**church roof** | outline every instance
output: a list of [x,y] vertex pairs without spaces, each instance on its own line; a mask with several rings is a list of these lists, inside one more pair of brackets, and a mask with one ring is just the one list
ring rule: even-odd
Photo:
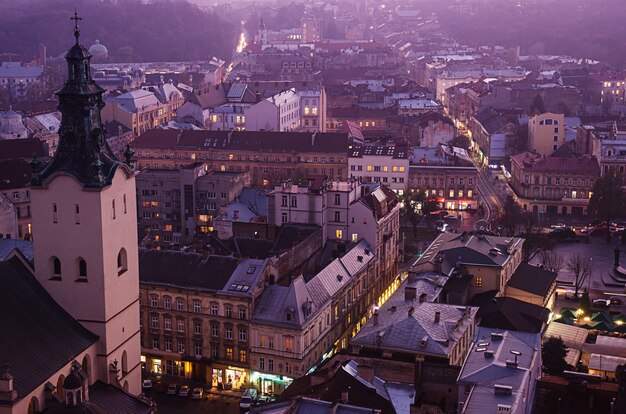
[[0,263],[0,336],[0,354],[7,363],[14,378],[14,387],[20,396],[27,395],[95,343],[99,340],[96,335],[86,329],[74,319],[59,305],[53,299],[35,278],[30,269],[17,256]]

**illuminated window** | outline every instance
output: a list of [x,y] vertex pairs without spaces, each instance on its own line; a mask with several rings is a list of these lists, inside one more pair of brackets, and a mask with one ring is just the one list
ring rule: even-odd
[[231,347],[226,347],[226,359],[228,360],[232,360],[233,358],[233,348]]
[[246,363],[247,361],[247,351],[245,350],[239,350],[239,361],[243,363]]
[[220,171],[222,171],[222,172],[226,171],[226,169],[225,165],[221,165],[220,167]]
[[313,107],[312,110],[312,115],[317,115],[318,109],[317,107]]
[[468,198],[472,198],[473,194],[473,191],[472,190],[468,190],[467,196]]
[[304,115],[309,115],[310,113],[310,109],[309,107],[305,107],[304,110]]
[[168,224],[164,225],[164,231],[172,231],[173,227],[171,224]]
[[383,172],[388,172],[388,166],[383,166]]
[[367,171],[369,172],[373,171],[373,167],[372,165],[368,165],[366,168]]
[[393,166],[392,168],[392,172],[396,172],[398,171],[398,167],[397,166]]
[[352,242],[357,242],[358,240],[358,235],[357,233],[353,233],[352,236]]
[[454,197],[454,190],[449,190],[449,197],[452,198]]
[[212,115],[212,122],[217,122],[217,115]]
[[285,351],[289,352],[293,352],[293,338],[291,337],[285,337]]
[[341,239],[343,238],[342,235],[342,230],[338,229],[337,231],[336,229],[336,237],[337,239]]
[[475,287],[482,287],[482,277],[476,277],[475,280]]
[[400,172],[404,172],[405,171],[405,167],[404,166],[400,166],[399,169]]
[[372,121],[372,127],[376,127],[376,122],[374,121]]
[[458,195],[459,198],[462,198],[463,196],[463,190],[459,190]]

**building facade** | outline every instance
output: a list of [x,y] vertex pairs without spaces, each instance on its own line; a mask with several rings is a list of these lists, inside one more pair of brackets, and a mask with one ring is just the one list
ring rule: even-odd
[[528,126],[529,149],[532,151],[544,156],[549,156],[560,147],[564,144],[565,131],[564,114],[544,113],[536,115],[529,119]]
[[356,178],[365,183],[375,183],[387,186],[393,190],[399,195],[402,195],[406,189],[408,183],[409,167],[409,147],[406,145],[390,145],[386,146],[374,145],[360,145],[354,144],[349,146],[348,151],[348,164],[350,176]]
[[600,168],[597,160],[593,157],[558,157],[554,156],[544,157],[534,153],[525,152],[511,157],[511,174],[510,185],[514,192],[517,203],[526,211],[531,211],[540,217],[563,215],[581,216],[587,214],[587,208],[595,180],[600,177]]

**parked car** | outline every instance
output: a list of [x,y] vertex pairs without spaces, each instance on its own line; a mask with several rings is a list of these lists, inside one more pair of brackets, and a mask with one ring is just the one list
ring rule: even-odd
[[609,228],[609,232],[611,235],[615,235],[623,233],[624,229],[625,229],[624,225],[620,224],[612,224]]
[[607,307],[610,305],[611,301],[608,299],[596,299],[592,301],[593,306],[606,308]]
[[202,388],[198,387],[193,389],[191,397],[193,399],[202,399],[203,397],[204,392]]
[[176,395],[178,390],[178,388],[176,384],[170,384],[167,388],[167,395]]
[[189,395],[190,386],[184,385],[180,387],[179,392],[179,397],[188,397]]
[[259,396],[257,402],[257,404],[262,405],[260,404],[265,404],[271,401],[269,396]]
[[144,381],[143,379],[142,388],[145,390],[149,390],[152,388],[153,384],[151,379],[145,379]]
[[576,300],[581,298],[582,296],[582,292],[579,292],[577,296],[576,293],[576,292],[572,290],[569,290],[565,292],[565,298],[571,300]]
[[557,223],[555,224],[550,226],[551,229],[562,229],[569,228],[568,226],[563,223]]
[[241,399],[239,404],[240,408],[242,411],[246,411],[250,409],[255,402],[257,397],[257,391],[254,389],[247,389],[244,393]]

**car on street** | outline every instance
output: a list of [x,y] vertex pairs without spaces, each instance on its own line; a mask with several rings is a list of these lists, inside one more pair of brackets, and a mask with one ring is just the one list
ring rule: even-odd
[[247,389],[244,393],[240,401],[239,405],[241,410],[245,412],[249,410],[253,405],[256,401],[257,397],[257,391],[254,389]]
[[596,299],[592,301],[593,306],[605,308],[609,306],[611,302],[609,299]]
[[612,223],[610,227],[609,228],[609,232],[611,235],[615,235],[620,234],[624,232],[625,227],[623,223]]
[[151,379],[144,379],[142,383],[142,387],[144,390],[148,390],[152,388],[153,384]]
[[202,388],[198,387],[197,387],[193,389],[191,397],[193,399],[202,399],[203,397],[204,392]]
[[170,384],[167,388],[167,395],[176,395],[178,390],[178,388],[176,384]]
[[571,228],[565,228],[553,229],[548,233],[548,237],[555,239],[559,241],[577,241],[576,234]]
[[265,404],[269,402],[270,402],[270,397],[265,395],[263,396],[259,396],[256,403],[259,405]]
[[184,385],[180,387],[178,395],[180,396],[178,397],[188,397],[189,395],[190,386]]
[[582,292],[579,292],[577,296],[576,293],[576,292],[572,290],[567,290],[564,295],[566,299],[572,300],[576,300],[581,298],[582,296]]
[[551,229],[564,229],[569,227],[563,223],[557,223],[555,224],[550,226]]

